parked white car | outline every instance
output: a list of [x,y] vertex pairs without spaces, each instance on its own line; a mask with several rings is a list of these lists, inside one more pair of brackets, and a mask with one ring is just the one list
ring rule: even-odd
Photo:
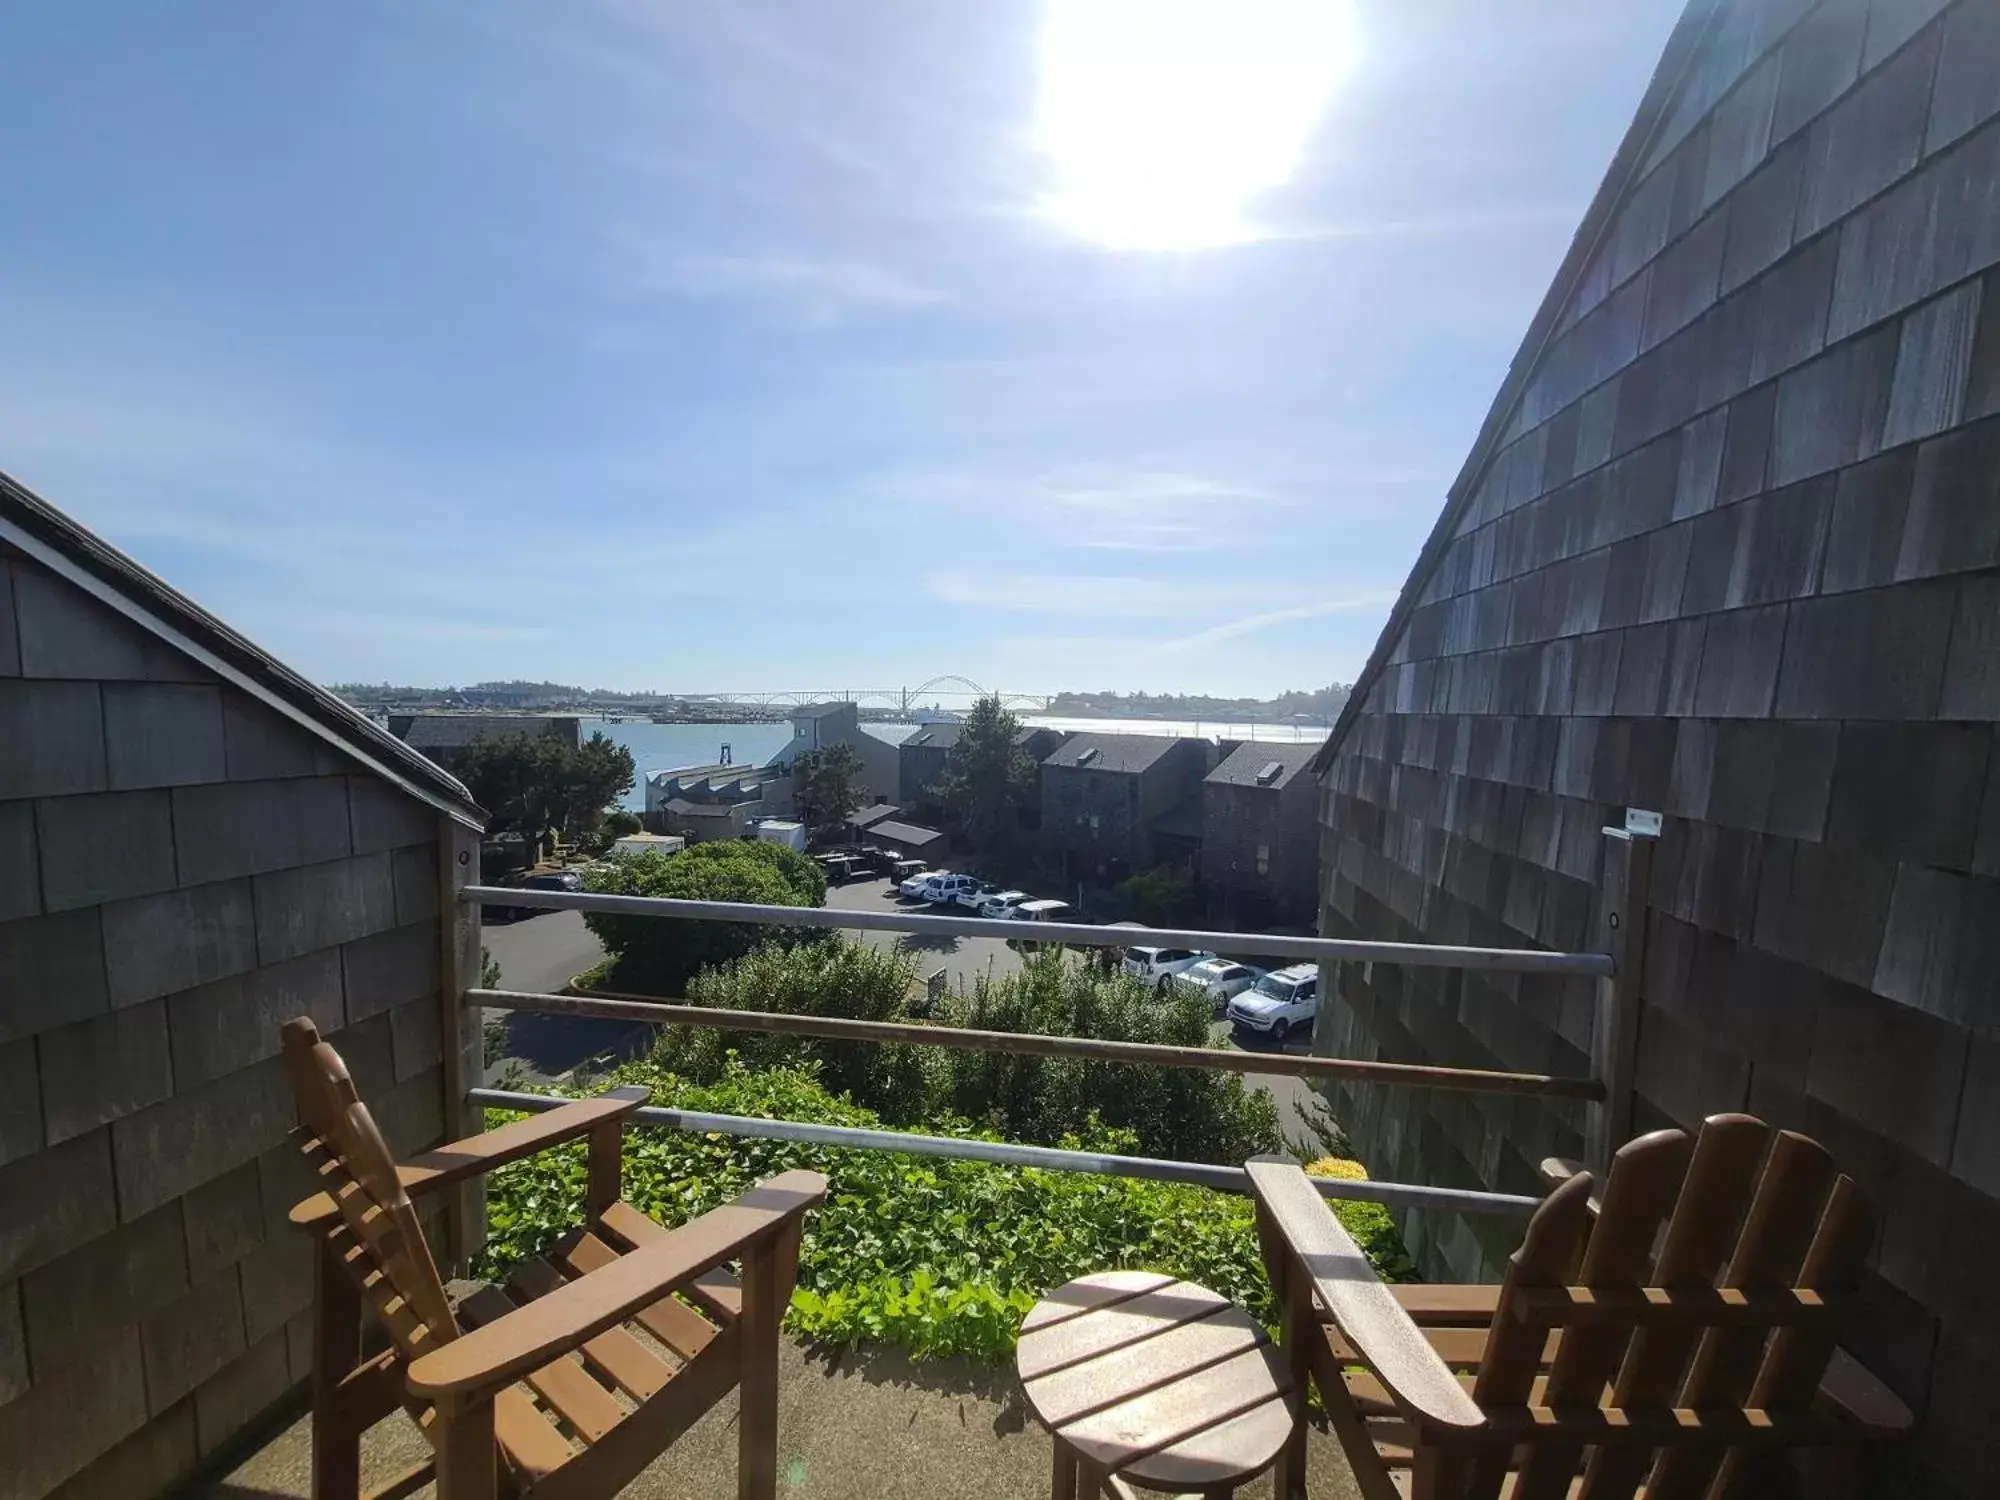
[[1123,972],[1147,984],[1163,989],[1171,978],[1216,955],[1202,951],[1179,948],[1145,946],[1129,946],[1124,949]]
[[1000,892],[1002,887],[993,882],[975,879],[971,887],[960,891],[955,898],[958,904],[975,912],[979,912],[987,898]]
[[931,875],[920,884],[916,892],[916,899],[935,905],[955,903],[963,892],[975,890],[979,882],[972,875],[941,872]]
[[1267,971],[1257,967],[1218,957],[1204,960],[1176,976],[1173,982],[1177,988],[1200,995],[1207,999],[1214,1014],[1220,1016],[1224,1013],[1227,1001],[1239,993],[1252,987]]
[[1301,964],[1270,972],[1228,1002],[1226,1014],[1233,1027],[1279,1040],[1302,1028],[1310,1032],[1317,1014],[1319,970],[1317,964]]
[[933,871],[925,869],[917,871],[901,881],[897,888],[899,894],[905,898],[916,899],[927,882],[950,873],[943,871]]
[[987,894],[982,897],[976,908],[980,916],[990,919],[1009,919],[1014,915],[1014,908],[1030,900],[1028,893],[1017,890],[1003,890]]

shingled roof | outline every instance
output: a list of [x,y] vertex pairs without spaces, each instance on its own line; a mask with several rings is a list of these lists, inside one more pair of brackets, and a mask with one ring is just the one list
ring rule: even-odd
[[416,749],[460,750],[478,741],[503,739],[515,736],[575,739],[578,723],[576,716],[517,715],[446,713],[391,715],[390,730]]
[[1461,471],[1447,493],[1446,501],[1332,730],[1310,764],[1316,774],[1325,771],[1361,714],[1413,612],[1502,445],[1509,425],[1543,353],[1559,330],[1563,313],[1581,284],[1629,189],[1645,171],[1651,147],[1669,122],[1669,110],[1706,34],[1723,8],[1720,0],[1692,0],[1671,34],[1641,103],[1514,358]]
[[[1280,788],[1312,764],[1319,750],[1318,742],[1289,742],[1253,741],[1244,743],[1222,760],[1205,779],[1208,783]],[[1271,766],[1277,769],[1268,781],[1263,777]]]
[[1045,766],[1133,774],[1142,773],[1180,742],[1172,736],[1113,733],[1082,733],[1076,735],[1049,755],[1043,762]]
[[6,474],[0,472],[0,543],[9,544],[177,651],[189,657],[391,783],[470,828],[484,831],[486,816],[459,781],[335,695],[315,685]]

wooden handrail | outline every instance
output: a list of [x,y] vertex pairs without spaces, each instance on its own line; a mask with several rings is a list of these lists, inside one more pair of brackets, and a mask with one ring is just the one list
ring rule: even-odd
[[466,992],[467,1005],[710,1029],[809,1036],[833,1040],[935,1046],[967,1050],[1216,1071],[1386,1083],[1448,1090],[1600,1100],[1603,1087],[1593,1079],[1299,1055],[1185,1047],[1098,1039],[700,1007],[604,991],[573,995],[546,995],[504,990],[473,989]]

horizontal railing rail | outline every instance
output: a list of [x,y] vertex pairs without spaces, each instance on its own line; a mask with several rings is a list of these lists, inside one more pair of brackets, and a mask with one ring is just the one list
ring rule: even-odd
[[879,1044],[923,1045],[966,1050],[1249,1074],[1285,1075],[1313,1079],[1387,1083],[1450,1090],[1600,1100],[1603,1087],[1594,1079],[1301,1055],[1203,1048],[782,1013],[709,1008],[601,992],[555,995],[506,990],[470,989],[466,1003],[498,1009],[730,1031],[772,1033]]
[[[1579,1077],[1140,1043],[694,1006],[610,992],[551,995],[467,987],[462,1003],[488,1008],[876,1044],[917,1045],[1092,1061],[1573,1100],[1588,1103],[1593,1160],[1605,1157],[1620,1121],[1631,1070],[1618,1041],[1636,991],[1618,978],[1633,956],[1620,915],[1644,908],[1644,863],[1639,864],[1636,902],[1631,868],[1623,858],[1607,862],[1601,929],[1617,940],[1605,952],[1561,952],[1367,941],[1273,934],[1010,920],[466,885],[457,894],[466,905],[903,934],[935,938],[984,937],[1099,948],[1144,944],[1327,964],[1358,963],[1584,977],[1597,982],[1592,1075]],[[636,1112],[643,1124],[728,1135],[1193,1184],[1237,1194],[1249,1191],[1248,1175],[1240,1168],[934,1135],[723,1115],[653,1106]],[[1526,1215],[1541,1201],[1524,1195],[1363,1180],[1314,1179],[1323,1196],[1381,1203],[1390,1207]],[[478,1087],[465,1096],[473,1103],[520,1110],[550,1110],[563,1101],[552,1097]]]
[[[875,1150],[1028,1168],[1191,1184],[1238,1195],[1250,1192],[1249,1176],[1242,1168],[980,1140],[727,1115],[647,1105],[633,1112],[632,1118],[643,1124],[688,1131],[852,1149]],[[1527,1216],[1537,1210],[1541,1200],[1528,1196],[1368,1180],[1312,1178],[1314,1185],[1329,1199],[1368,1201],[1394,1207]],[[552,1110],[570,1101],[565,1098],[478,1087],[467,1096],[475,1103],[496,1108],[532,1112]]]
[[1092,946],[1152,945],[1327,962],[1373,962],[1416,967],[1441,967],[1477,971],[1609,977],[1614,971],[1614,959],[1607,953],[1484,948],[1186,929],[1043,922],[632,896],[597,893],[466,886],[460,896],[468,904],[841,930],[884,931],[943,937],[974,936]]

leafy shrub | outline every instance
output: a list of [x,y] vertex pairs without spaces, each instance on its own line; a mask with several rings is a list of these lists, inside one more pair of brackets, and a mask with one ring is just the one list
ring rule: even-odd
[[[807,1220],[798,1280],[786,1323],[794,1332],[832,1344],[890,1343],[922,1356],[966,1355],[998,1364],[1011,1356],[1022,1317],[1045,1292],[1078,1276],[1113,1268],[1148,1269],[1196,1281],[1241,1304],[1267,1324],[1276,1315],[1258,1253],[1251,1200],[1198,1187],[641,1127],[627,1132],[623,1162],[624,1198],[665,1225],[684,1223],[778,1171],[805,1166],[829,1176],[829,1198]],[[659,1105],[716,1113],[879,1129],[880,1117],[827,1091],[812,1065],[751,1070],[730,1057],[715,1082],[698,1086],[646,1062],[626,1065],[602,1082],[649,1084]],[[579,1143],[501,1168],[488,1181],[489,1233],[478,1274],[497,1278],[517,1259],[543,1250],[578,1221],[586,1173],[584,1145]],[[1409,1261],[1378,1205],[1342,1202],[1333,1208],[1386,1279],[1409,1279]],[[1124,1154],[1133,1149],[1131,1132],[1097,1126],[1060,1144]],[[943,1120],[926,1133],[993,1139],[962,1121]],[[513,1116],[491,1110],[491,1125]]]
[[1113,896],[1134,919],[1148,926],[1177,927],[1192,921],[1198,913],[1192,870],[1188,867],[1163,865],[1134,874],[1114,887]]
[[[938,1058],[942,1081],[934,1106],[977,1119],[1010,1139],[1045,1142],[1083,1130],[1091,1119],[1132,1133],[1142,1154],[1231,1165],[1279,1146],[1275,1101],[1234,1074],[956,1050]],[[1207,1046],[1211,1016],[1206,1001],[1173,987],[1163,996],[1122,974],[1107,976],[1085,961],[1053,949],[1029,956],[1019,975],[980,978],[968,992],[947,999],[945,1020],[967,1028],[1193,1047]]]
[[[674,1027],[662,1035],[652,1054],[659,1066],[706,1083],[719,1077],[728,1047],[753,1064],[817,1061],[829,1086],[897,1126],[925,1126],[939,1115],[969,1119],[1009,1140],[1048,1144],[1102,1125],[1130,1132],[1140,1154],[1230,1164],[1280,1145],[1275,1102],[1232,1075],[1129,1064],[776,1036],[748,1038]],[[1210,1022],[1205,1002],[1176,993],[1164,997],[1122,975],[1107,976],[1057,949],[1031,955],[1018,975],[981,977],[969,990],[948,996],[936,1017],[918,1018],[910,1008],[911,964],[903,958],[840,939],[808,948],[765,948],[695,978],[687,991],[693,1003],[720,1008],[928,1023],[940,1026],[1190,1046],[1205,1046]]]
[[[590,870],[585,883],[592,892],[807,907],[823,905],[827,885],[822,868],[802,854],[767,841],[721,840],[696,844],[675,854],[619,855]],[[817,930],[761,927],[752,924],[675,920],[587,912],[584,922],[613,958],[608,980],[620,988],[676,996],[689,978],[702,968],[727,963],[763,942],[799,943],[824,938]]]
[[[1198,1281],[1269,1321],[1274,1311],[1258,1255],[1250,1200],[1194,1187],[641,1127],[627,1133],[623,1163],[625,1199],[666,1225],[686,1222],[776,1171],[805,1166],[828,1174],[828,1200],[809,1217],[787,1327],[827,1343],[887,1342],[922,1356],[966,1355],[996,1363],[1010,1357],[1022,1317],[1043,1293],[1080,1275],[1112,1268],[1148,1269]],[[651,1084],[658,1104],[700,1111],[879,1128],[876,1114],[829,1094],[811,1066],[748,1070],[732,1059],[712,1085],[693,1085],[648,1063],[628,1064],[604,1082]],[[499,1169],[488,1181],[489,1236],[477,1271],[499,1277],[518,1258],[541,1251],[578,1221],[586,1171],[583,1144],[577,1144]],[[1127,1153],[1134,1147],[1131,1133],[1099,1127],[1065,1145]],[[962,1121],[933,1122],[928,1133],[991,1139]],[[512,1116],[492,1111],[494,1125]]]
[[636,813],[622,809],[606,811],[591,831],[586,841],[592,854],[601,854],[608,850],[619,838],[642,832],[644,828],[643,819]]
[[[689,1003],[716,1008],[882,1021],[905,1021],[915,964],[911,956],[837,938],[806,947],[763,946],[724,968],[703,970],[687,987]],[[877,1110],[900,1125],[920,1121],[928,1106],[928,1088],[922,1051],[908,1047],[672,1027],[663,1033],[651,1053],[656,1063],[694,1081],[713,1082],[722,1077],[732,1056],[753,1068],[788,1063],[818,1063],[825,1087]]]

